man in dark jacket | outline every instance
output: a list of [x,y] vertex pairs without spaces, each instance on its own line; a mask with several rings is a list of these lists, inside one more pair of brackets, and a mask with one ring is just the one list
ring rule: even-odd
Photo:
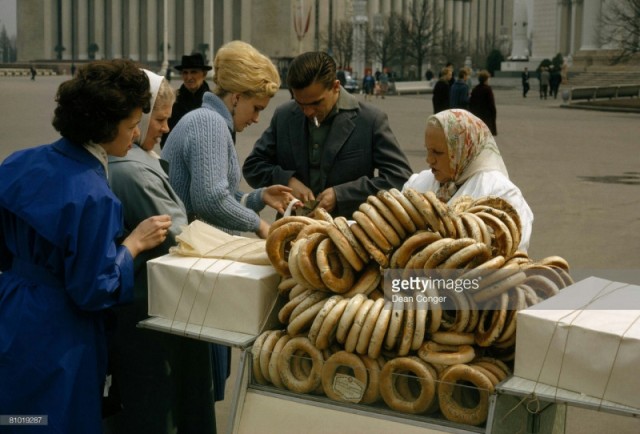
[[432,100],[433,104],[434,114],[449,109],[449,94],[450,88],[449,83],[452,73],[450,68],[445,67],[440,71],[439,79],[434,86]]
[[[213,68],[205,63],[204,58],[199,52],[194,54],[182,56],[182,63],[174,67],[181,73],[183,83],[177,93],[177,98],[172,108],[172,115],[168,122],[171,131],[181,118],[190,111],[200,107],[202,104],[202,98],[205,92],[211,90],[205,80],[208,71]],[[168,133],[163,136],[160,146],[163,146],[168,136]]]
[[290,66],[287,82],[293,98],[276,109],[269,126],[264,132],[245,161],[243,167],[243,174],[249,185],[255,188],[277,184],[287,185],[293,189],[293,195],[304,202],[315,200],[335,217],[342,216],[349,218],[370,195],[374,195],[380,190],[401,189],[413,171],[390,128],[387,115],[375,106],[361,102],[342,87],[337,79],[335,61],[324,52],[309,52],[300,55],[294,59]]

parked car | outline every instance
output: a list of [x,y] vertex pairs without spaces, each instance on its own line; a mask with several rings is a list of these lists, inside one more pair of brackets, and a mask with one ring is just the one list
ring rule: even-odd
[[360,89],[360,87],[357,80],[355,80],[352,76],[348,75],[346,78],[346,82],[344,86],[345,90],[346,90],[350,93],[359,93]]

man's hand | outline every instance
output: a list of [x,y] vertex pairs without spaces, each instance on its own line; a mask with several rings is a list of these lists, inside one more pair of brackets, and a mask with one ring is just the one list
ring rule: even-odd
[[288,186],[292,189],[292,195],[304,203],[315,199],[313,192],[305,185],[301,181],[294,177],[289,178]]
[[323,207],[326,211],[331,212],[335,209],[336,205],[336,197],[335,190],[331,187],[321,192],[317,198],[319,202],[318,207]]

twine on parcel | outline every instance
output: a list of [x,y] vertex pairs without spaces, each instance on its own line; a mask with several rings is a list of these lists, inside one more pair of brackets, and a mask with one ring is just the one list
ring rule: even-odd
[[208,258],[225,259],[256,265],[271,265],[266,252],[266,240],[231,235],[201,221],[196,220],[184,227],[182,232],[176,237],[177,245],[170,249],[170,253],[184,256]]
[[[588,307],[601,298],[609,295],[631,285],[625,284],[610,291],[606,291],[616,282],[609,282],[590,300],[581,307],[570,312],[560,318],[556,322],[550,339],[547,346],[541,367],[536,380],[533,391],[530,396],[536,398],[535,390],[540,383],[540,379],[549,355],[552,343],[559,325],[565,319],[578,312],[571,320],[568,325],[571,326],[581,315]],[[598,410],[602,407],[605,395],[608,388],[613,368],[617,362],[620,346],[624,337],[631,328],[640,318],[640,315],[629,325],[619,338],[618,345],[612,365],[612,367],[608,374],[606,385],[602,395],[599,399]],[[564,343],[565,348],[562,352],[560,366],[556,380],[556,384],[558,384],[563,372],[564,364],[564,356],[566,353],[566,346],[573,328],[569,327]],[[556,402],[558,398],[559,386],[555,386],[554,399]]]

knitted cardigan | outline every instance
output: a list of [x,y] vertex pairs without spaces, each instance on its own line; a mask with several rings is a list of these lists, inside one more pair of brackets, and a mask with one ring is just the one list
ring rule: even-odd
[[211,92],[205,92],[202,107],[186,114],[171,132],[162,151],[162,158],[168,161],[170,165],[169,176],[171,185],[184,203],[188,214],[196,217],[228,233],[235,234],[242,232],[257,232],[260,222],[258,212],[265,207],[262,198],[262,189],[255,190],[246,196],[246,206],[241,204],[243,193],[238,190],[242,176],[233,138],[234,125],[232,116],[222,100]]

